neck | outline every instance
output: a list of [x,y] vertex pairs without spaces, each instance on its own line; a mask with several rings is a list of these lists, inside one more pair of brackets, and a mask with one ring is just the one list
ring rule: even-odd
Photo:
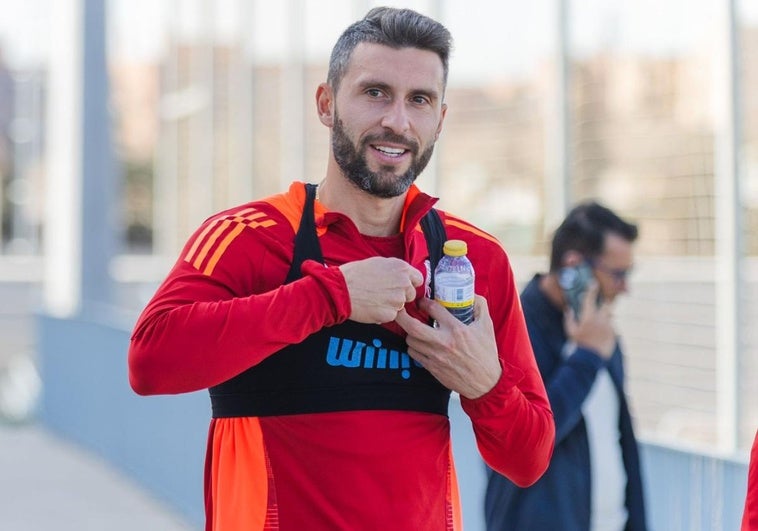
[[362,235],[383,237],[398,234],[400,230],[400,223],[406,194],[392,198],[382,198],[376,197],[360,189],[340,174],[336,177],[328,175],[319,185],[318,192],[318,201],[329,210],[339,212],[349,217]]
[[551,303],[557,308],[564,309],[565,305],[565,299],[556,274],[552,274],[548,273],[541,277],[539,283],[539,288],[546,296]]

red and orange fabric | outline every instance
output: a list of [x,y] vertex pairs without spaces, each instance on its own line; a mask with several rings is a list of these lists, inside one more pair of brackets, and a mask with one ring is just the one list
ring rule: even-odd
[[[363,237],[349,218],[316,203],[316,224],[325,265],[306,260],[300,279],[283,285],[292,261],[294,240],[305,200],[304,183],[294,183],[286,193],[226,211],[207,220],[188,241],[179,259],[136,323],[129,351],[130,382],[140,394],[182,393],[213,387],[258,364],[288,345],[296,344],[323,329],[346,321],[350,312],[349,295],[338,265],[375,256],[399,256],[426,274],[427,245],[417,223],[436,201],[413,187],[407,197],[403,217],[404,232],[393,238]],[[449,419],[444,415],[408,410],[354,410],[273,416],[217,418],[211,420],[205,476],[207,531],[265,529],[298,530],[379,529],[408,530],[460,530],[462,522],[451,446]],[[476,270],[476,293],[487,297],[503,368],[501,380],[489,393],[475,400],[460,398],[464,410],[470,417],[480,452],[489,465],[522,486],[535,482],[546,469],[553,447],[554,427],[548,400],[532,353],[508,256],[494,238],[460,219],[442,212],[448,238],[466,239],[470,258]],[[399,335],[404,333],[395,323],[384,325]],[[416,295],[424,297],[423,286]]]
[[757,431],[752,447],[749,463],[747,491],[743,516],[741,531],[758,531],[758,433]]

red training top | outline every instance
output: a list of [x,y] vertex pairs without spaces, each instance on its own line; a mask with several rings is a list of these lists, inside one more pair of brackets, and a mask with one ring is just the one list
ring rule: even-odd
[[[181,256],[141,315],[135,327],[129,351],[129,373],[132,389],[141,394],[183,393],[216,386],[258,364],[285,347],[299,343],[324,328],[346,322],[350,312],[349,294],[338,265],[375,256],[398,256],[420,270],[427,281],[427,245],[418,223],[436,201],[413,186],[406,197],[400,235],[384,238],[363,236],[346,215],[328,211],[317,201],[315,213],[318,235],[326,267],[312,260],[303,263],[302,278],[283,286],[292,260],[294,241],[305,199],[303,183],[293,183],[288,192],[226,211],[208,219],[187,242]],[[218,531],[264,529],[295,530],[461,530],[462,522],[450,440],[450,428],[447,416],[421,411],[393,410],[355,410],[270,416],[219,418],[211,420],[206,467],[206,529]],[[554,443],[554,425],[549,404],[532,352],[510,263],[496,239],[462,220],[441,211],[448,238],[465,240],[476,272],[476,293],[487,298],[503,370],[500,380],[491,391],[474,401],[461,397],[462,408],[470,418],[482,457],[491,467],[523,487],[532,484],[546,471]],[[402,329],[393,322],[382,326],[404,336]],[[424,319],[411,303],[405,309],[419,319]],[[425,296],[423,285],[416,296]]]

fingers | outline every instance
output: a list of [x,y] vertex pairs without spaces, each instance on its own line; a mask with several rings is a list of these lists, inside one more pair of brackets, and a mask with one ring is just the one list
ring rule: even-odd
[[395,258],[391,258],[392,266],[388,266],[388,273],[393,266],[398,268],[396,273],[403,280],[399,280],[399,286],[403,291],[403,304],[411,302],[415,300],[417,293],[417,288],[423,284],[424,278],[421,272],[407,263],[401,260]]
[[409,337],[421,337],[428,333],[428,330],[434,330],[425,323],[409,315],[404,308],[396,314],[395,322],[408,334]]
[[566,332],[568,337],[573,338],[576,334],[576,332],[578,325],[576,317],[572,308],[568,307],[564,312],[564,329]]
[[485,297],[479,295],[475,295],[474,314],[474,320],[478,321],[482,319],[490,319],[488,306],[487,301]]
[[442,385],[468,398],[478,398],[493,388],[503,373],[498,356],[497,344],[486,302],[482,297],[476,296],[474,311],[476,319],[469,327],[459,321],[439,303],[425,298],[418,301],[419,309],[426,312],[440,324],[439,328],[432,327],[402,311],[397,314],[396,321],[407,333],[408,354],[423,365]]
[[408,303],[414,301],[416,297],[416,290],[414,287],[410,286],[405,289],[405,301],[403,302]]
[[441,324],[449,324],[458,320],[450,313],[450,312],[437,302],[431,299],[425,297],[420,299],[417,304],[419,309],[427,314],[436,321]]
[[412,267],[408,266],[409,284],[404,289],[404,298],[397,311],[403,310],[405,304],[413,302],[416,298],[417,294],[417,288],[423,284],[423,276],[419,271]]
[[339,267],[345,279],[351,303],[350,319],[360,322],[371,323],[382,323],[394,320],[397,313],[408,303],[414,301],[418,294],[417,288],[423,285],[423,276],[421,272],[402,260],[397,258],[374,257],[344,264]]
[[412,286],[416,288],[421,286],[424,282],[424,277],[420,271],[416,269],[409,265],[410,271],[410,278]]
[[588,288],[585,294],[585,296],[582,302],[582,313],[586,314],[596,309],[598,297],[599,287],[597,280],[593,279],[588,284]]
[[[439,303],[431,299],[423,298],[418,301],[418,308],[427,313],[440,324],[446,324],[450,326],[458,326],[454,323],[459,323],[458,319]],[[474,322],[484,319],[490,320],[489,312],[487,302],[483,296],[475,295],[474,306]]]

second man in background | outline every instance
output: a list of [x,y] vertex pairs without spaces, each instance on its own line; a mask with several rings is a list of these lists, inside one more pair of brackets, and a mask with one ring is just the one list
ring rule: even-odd
[[485,503],[487,531],[646,531],[646,524],[637,445],[624,392],[624,372],[621,348],[613,326],[611,310],[616,297],[627,290],[627,275],[633,263],[633,246],[638,234],[636,226],[623,220],[607,208],[590,201],[573,208],[553,236],[549,274],[536,274],[520,295],[529,333],[539,368],[545,383],[556,424],[556,445],[551,463],[545,475],[532,487],[522,489],[490,469]]

